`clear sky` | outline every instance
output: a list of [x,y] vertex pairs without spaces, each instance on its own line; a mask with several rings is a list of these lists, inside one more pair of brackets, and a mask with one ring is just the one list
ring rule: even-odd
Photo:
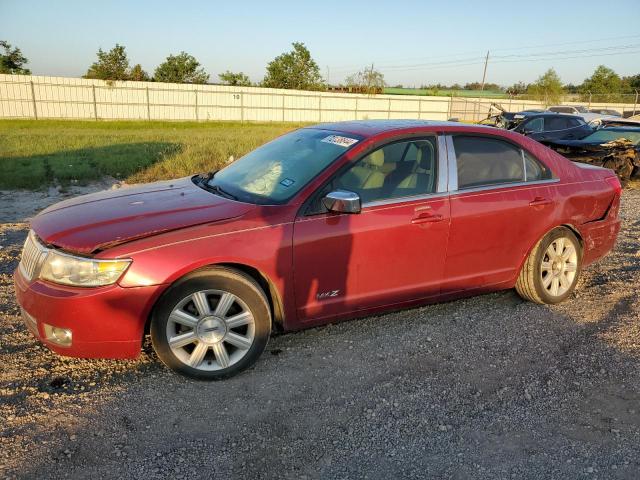
[[296,41],[305,42],[324,75],[337,84],[347,75],[372,63],[383,73],[388,84],[463,83],[482,80],[483,56],[491,51],[486,81],[506,85],[519,81],[532,82],[548,68],[554,67],[565,83],[581,83],[600,63],[609,66],[621,75],[640,74],[640,0],[523,1],[375,1],[277,1],[202,1],[190,0],[156,1],[92,0],[0,0],[1,38],[22,49],[35,75],[81,76],[94,60],[97,48],[110,49],[116,42],[125,45],[132,64],[139,63],[150,73],[169,54],[185,51],[195,56],[211,75],[211,81],[217,81],[217,74],[226,70],[246,72],[254,82],[263,79],[266,64]]

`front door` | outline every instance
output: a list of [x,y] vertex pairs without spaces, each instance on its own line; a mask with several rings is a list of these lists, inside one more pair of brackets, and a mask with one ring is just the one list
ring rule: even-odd
[[294,223],[294,276],[296,304],[300,320],[306,321],[326,319],[372,308],[394,305],[439,294],[443,272],[450,218],[448,194],[438,191],[439,164],[435,136],[393,143],[382,147],[354,163],[352,167],[340,173],[323,189],[324,193],[337,189],[353,191],[359,194],[363,202],[361,214],[338,214],[320,210],[301,215]]

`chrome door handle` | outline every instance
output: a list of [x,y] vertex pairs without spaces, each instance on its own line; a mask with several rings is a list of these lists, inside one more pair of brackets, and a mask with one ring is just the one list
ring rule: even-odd
[[549,199],[542,197],[536,197],[535,199],[530,202],[529,201],[529,206],[542,206],[551,204],[554,202],[550,199]]

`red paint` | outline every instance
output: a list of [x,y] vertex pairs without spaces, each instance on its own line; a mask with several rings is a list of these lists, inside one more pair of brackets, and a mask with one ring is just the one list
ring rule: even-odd
[[[196,269],[213,264],[236,264],[256,269],[270,284],[282,306],[285,329],[291,330],[385,310],[513,287],[525,257],[543,235],[558,225],[570,225],[583,239],[585,265],[603,256],[613,247],[620,225],[618,213],[620,191],[611,171],[581,168],[531,139],[503,130],[446,123],[412,123],[392,122],[341,122],[325,128],[366,137],[360,143],[321,174],[286,205],[258,206],[228,200],[196,187],[189,178],[80,197],[52,206],[33,219],[32,227],[43,242],[73,253],[90,254],[100,258],[132,258],[132,264],[117,285],[92,289],[65,287],[37,280],[28,285],[19,272],[14,273],[18,302],[39,321],[39,332],[42,337],[41,322],[73,329],[73,345],[68,349],[47,345],[60,354],[87,357],[129,358],[138,354],[145,326],[157,298],[176,280]],[[365,207],[361,214],[304,216],[301,207],[306,199],[339,169],[372,147],[402,135],[420,133],[472,132],[504,137],[524,147],[552,170],[559,182],[453,194],[393,204]]]

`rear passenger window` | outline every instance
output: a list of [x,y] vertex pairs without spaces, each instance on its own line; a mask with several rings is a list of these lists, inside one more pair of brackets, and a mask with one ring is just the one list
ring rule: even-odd
[[506,183],[521,182],[525,180],[523,159],[520,149],[505,141],[486,137],[460,136],[453,136],[453,142],[457,160],[458,182],[458,189],[478,187]]
[[563,130],[568,128],[567,119],[563,118],[547,117],[545,120],[545,131]]
[[529,153],[510,143],[499,139],[476,136],[454,136],[453,141],[457,161],[458,183],[458,188],[461,189],[529,181],[547,180],[552,178],[552,172]]

